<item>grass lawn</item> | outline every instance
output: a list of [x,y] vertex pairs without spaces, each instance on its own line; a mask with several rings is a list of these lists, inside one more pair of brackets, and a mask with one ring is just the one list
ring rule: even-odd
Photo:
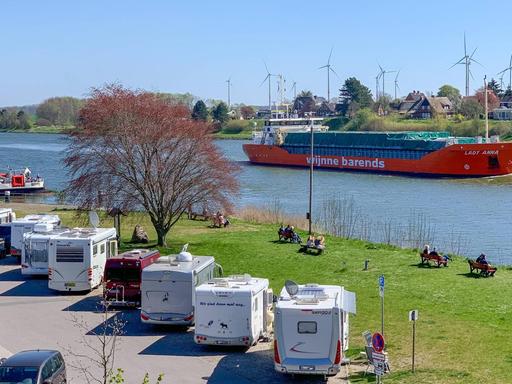
[[[362,332],[368,329],[374,331],[380,330],[380,305],[377,282],[379,274],[384,274],[386,279],[385,314],[385,333],[392,371],[383,381],[387,383],[512,383],[512,345],[509,340],[512,329],[512,283],[512,271],[508,268],[499,268],[495,278],[476,278],[470,275],[467,262],[461,258],[452,261],[448,268],[418,267],[419,258],[417,251],[401,249],[354,240],[326,237],[327,250],[322,256],[315,256],[298,253],[298,245],[277,242],[276,226],[242,222],[234,219],[231,227],[223,229],[208,228],[209,222],[182,220],[171,231],[168,237],[169,248],[160,250],[165,253],[178,251],[184,243],[190,243],[189,249],[193,254],[214,256],[223,267],[226,275],[245,273],[269,279],[275,293],[279,292],[287,278],[301,283],[340,284],[357,294],[357,315],[351,317],[351,342],[349,355],[356,356],[363,347]],[[146,216],[132,214],[122,219],[122,239],[128,241],[135,223],[142,224],[152,239],[156,238]],[[411,325],[408,321],[408,310],[418,309],[416,374],[410,374]],[[57,211],[66,226],[86,225],[86,220],[76,220],[72,211]],[[350,380],[355,383],[374,382],[373,374],[366,377],[357,375]],[[364,259],[369,259],[370,271],[363,271]],[[121,250],[128,249],[136,245],[122,243]],[[112,226],[111,219],[104,219],[103,225]],[[30,212],[17,211],[18,217]]]

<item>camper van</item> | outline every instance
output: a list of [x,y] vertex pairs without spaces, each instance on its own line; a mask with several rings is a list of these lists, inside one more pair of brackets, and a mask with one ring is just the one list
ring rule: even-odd
[[101,284],[105,263],[108,258],[117,254],[116,228],[74,228],[54,236],[50,239],[49,248],[49,288],[58,291],[85,291],[94,289]]
[[11,222],[11,256],[21,257],[22,250],[23,246],[23,234],[29,232],[33,231],[34,226],[39,223],[49,223],[56,227],[60,227],[60,219],[58,215],[36,214],[38,215],[28,215],[22,218],[15,220]]
[[58,235],[69,230],[66,228],[55,228],[53,224],[47,222],[43,222],[35,225],[32,232],[23,233],[23,244],[21,256],[21,273],[24,275],[48,275],[48,253],[50,240],[52,236]]
[[12,210],[11,208],[0,208],[0,224],[10,223],[11,222],[16,219],[16,215],[15,214]]
[[268,279],[254,278],[249,275],[243,275],[214,279],[197,287],[195,298],[195,340],[197,344],[250,346],[256,344],[260,338],[270,334],[268,329],[271,325],[273,297],[272,291],[269,287]]
[[194,311],[195,289],[198,285],[210,280],[214,277],[215,264],[213,256],[192,256],[185,248],[180,254],[172,256],[163,256],[155,263],[142,270],[141,297],[141,311],[140,315],[142,323],[163,324],[190,325],[194,323]]
[[104,285],[103,293],[104,297],[104,302],[114,306],[136,306],[140,305],[141,297],[140,287],[142,270],[157,261],[160,256],[159,250],[135,249],[112,257],[106,261],[103,281]]
[[293,374],[314,374],[328,376],[334,375],[339,372],[343,354],[348,348],[349,324],[349,313],[355,314],[355,294],[339,286],[321,285],[314,284],[298,285],[288,281],[282,291],[275,307],[274,361],[275,369],[279,372]]

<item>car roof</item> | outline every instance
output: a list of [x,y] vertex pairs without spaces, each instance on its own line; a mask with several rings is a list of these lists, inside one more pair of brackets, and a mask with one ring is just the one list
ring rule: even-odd
[[20,352],[8,358],[3,364],[5,366],[39,366],[49,358],[59,352],[55,350],[29,350]]

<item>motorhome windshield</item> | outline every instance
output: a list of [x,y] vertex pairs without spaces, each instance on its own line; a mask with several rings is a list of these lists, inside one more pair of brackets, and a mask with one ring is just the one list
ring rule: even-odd
[[139,269],[135,268],[119,268],[116,267],[112,268],[108,268],[107,273],[107,280],[112,281],[128,281],[132,282],[140,280],[140,274]]
[[38,367],[30,367],[16,366],[12,367],[8,366],[0,366],[0,384],[23,383],[27,382],[31,383],[36,382],[38,374]]

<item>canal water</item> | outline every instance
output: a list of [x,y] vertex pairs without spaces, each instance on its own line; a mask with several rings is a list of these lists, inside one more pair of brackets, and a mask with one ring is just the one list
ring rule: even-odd
[[[475,257],[483,251],[491,261],[503,264],[512,264],[512,245],[511,241],[512,227],[512,184],[501,183],[489,184],[473,180],[427,179],[360,173],[350,173],[326,171],[319,171],[314,173],[314,204],[313,213],[318,216],[328,204],[332,207],[337,200],[338,206],[349,207],[354,217],[358,217],[366,235],[374,240],[385,241],[408,245],[408,238],[421,231],[440,251],[453,251],[457,249],[468,256]],[[242,149],[243,140],[219,140],[218,145],[230,159],[240,165],[239,179],[241,187],[237,207],[279,205],[286,214],[305,216],[308,200],[308,170],[304,169],[257,166],[248,163]],[[0,133],[0,169],[28,167],[45,178],[47,189],[61,190],[66,186],[67,174],[61,162],[66,146],[66,138],[62,135]],[[44,201],[53,198],[44,196]]]

